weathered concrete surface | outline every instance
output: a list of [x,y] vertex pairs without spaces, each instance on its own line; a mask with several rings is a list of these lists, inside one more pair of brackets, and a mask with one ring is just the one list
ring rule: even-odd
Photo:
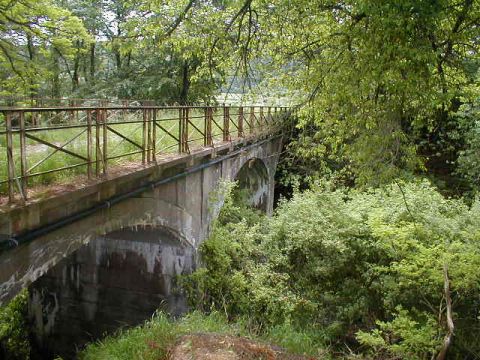
[[243,165],[236,176],[236,180],[240,189],[242,189],[243,193],[242,195],[246,197],[245,201],[250,205],[265,212],[270,213],[273,211],[273,204],[270,200],[273,196],[274,187],[272,188],[273,183],[272,183],[268,173],[268,170],[263,161],[256,158],[253,158]]
[[30,286],[29,312],[35,327],[34,332],[37,339],[37,345],[45,357],[53,357],[59,355],[66,359],[74,357],[77,349],[107,333],[112,333],[120,327],[141,324],[159,308],[173,315],[182,314],[186,309],[185,298],[180,290],[176,288],[176,276],[192,272],[195,265],[195,249],[181,237],[165,228],[146,227],[137,229],[131,228],[113,232],[102,237],[98,237],[72,254],[69,258],[63,260]]
[[[100,236],[126,228],[155,228],[164,227],[169,229],[196,249],[208,233],[211,221],[220,205],[218,199],[212,204],[208,196],[215,190],[220,179],[235,179],[244,165],[249,166],[256,163],[254,170],[264,178],[256,182],[255,191],[256,202],[270,213],[273,206],[274,175],[282,143],[281,138],[276,136],[263,139],[257,139],[248,148],[244,142],[228,143],[214,149],[204,149],[194,154],[181,156],[168,162],[146,168],[142,170],[55,198],[43,200],[2,214],[0,220],[0,233],[12,235],[55,221],[100,202],[104,201],[117,194],[129,191],[149,182],[167,178],[200,164],[206,164],[213,158],[220,157],[221,161],[171,182],[159,186],[136,197],[124,201],[73,223],[0,255],[0,304],[6,302],[23,288],[34,282],[54,266],[85,244]],[[246,177],[252,179],[255,175]]]

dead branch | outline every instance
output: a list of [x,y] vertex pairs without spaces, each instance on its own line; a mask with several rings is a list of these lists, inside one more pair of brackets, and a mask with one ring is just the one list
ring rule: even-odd
[[438,360],[445,360],[447,353],[449,347],[452,341],[454,333],[454,324],[452,314],[452,303],[450,289],[450,283],[448,275],[448,266],[445,262],[443,267],[444,283],[444,293],[446,305],[446,316],[447,332],[444,338],[443,345],[441,349],[436,358]]

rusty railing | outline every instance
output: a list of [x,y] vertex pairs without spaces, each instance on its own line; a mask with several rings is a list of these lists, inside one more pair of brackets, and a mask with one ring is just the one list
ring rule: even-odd
[[101,106],[66,106],[19,108],[9,107],[0,108],[0,151],[4,154],[0,158],[0,194],[8,195],[10,203],[17,197],[27,201],[29,188],[39,184],[47,185],[74,175],[85,174],[88,179],[104,177],[109,174],[109,167],[120,161],[127,163],[135,162],[143,164],[155,163],[160,155],[172,153],[189,153],[191,149],[203,146],[212,146],[217,143],[264,134],[272,131],[279,120],[287,115],[288,107],[247,106],[162,106],[126,103],[119,105],[110,105],[104,102]]

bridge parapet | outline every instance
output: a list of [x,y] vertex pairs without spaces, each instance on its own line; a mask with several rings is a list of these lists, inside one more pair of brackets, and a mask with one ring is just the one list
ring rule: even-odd
[[114,105],[104,102],[102,106],[78,105],[75,101],[71,106],[19,107],[0,107],[0,129],[0,138],[4,137],[4,143],[0,142],[0,151],[6,151],[5,161],[0,166],[0,197],[8,195],[8,202],[26,202],[35,186],[46,185],[60,181],[93,182],[107,178],[121,166],[148,165],[157,162],[159,157],[174,153],[187,154],[196,149],[239,139],[255,138],[262,134],[271,133],[288,113],[288,107],[254,106],[157,106],[144,103],[125,103]]

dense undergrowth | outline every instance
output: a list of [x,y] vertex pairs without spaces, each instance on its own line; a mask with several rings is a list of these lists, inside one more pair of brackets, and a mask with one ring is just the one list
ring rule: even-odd
[[[202,267],[194,273],[180,279],[180,283],[187,292],[193,312],[176,322],[160,312],[142,326],[125,330],[89,346],[79,354],[80,359],[163,359],[176,340],[183,334],[199,332],[213,332],[247,336],[277,344],[292,352],[323,358],[404,359],[438,359],[447,338],[451,343],[448,348],[448,359],[478,359],[480,352],[480,272],[480,204],[478,200],[469,205],[458,199],[446,199],[425,180],[407,183],[395,183],[380,189],[363,191],[343,188],[332,189],[327,182],[282,201],[270,219],[258,211],[247,207],[233,193],[233,184],[225,184],[225,204],[215,223],[210,238],[201,245]],[[12,359],[29,359],[29,348],[26,315],[26,295],[22,294],[0,311],[0,340],[3,356]],[[454,328],[447,325],[450,317]]]
[[207,312],[212,308],[223,311],[233,321],[247,317],[251,327],[262,333],[274,333],[283,327],[303,332],[318,349],[331,348],[331,354],[347,356],[351,351],[373,359],[429,359],[438,355],[451,331],[447,325],[447,299],[452,298],[454,328],[448,358],[479,358],[480,313],[480,244],[480,202],[467,206],[460,200],[446,199],[427,182],[395,183],[378,190],[362,191],[342,189],[332,190],[325,185],[295,195],[291,200],[281,203],[275,215],[270,219],[228,200],[209,240],[202,245],[201,252],[205,266],[187,279],[192,304]]

